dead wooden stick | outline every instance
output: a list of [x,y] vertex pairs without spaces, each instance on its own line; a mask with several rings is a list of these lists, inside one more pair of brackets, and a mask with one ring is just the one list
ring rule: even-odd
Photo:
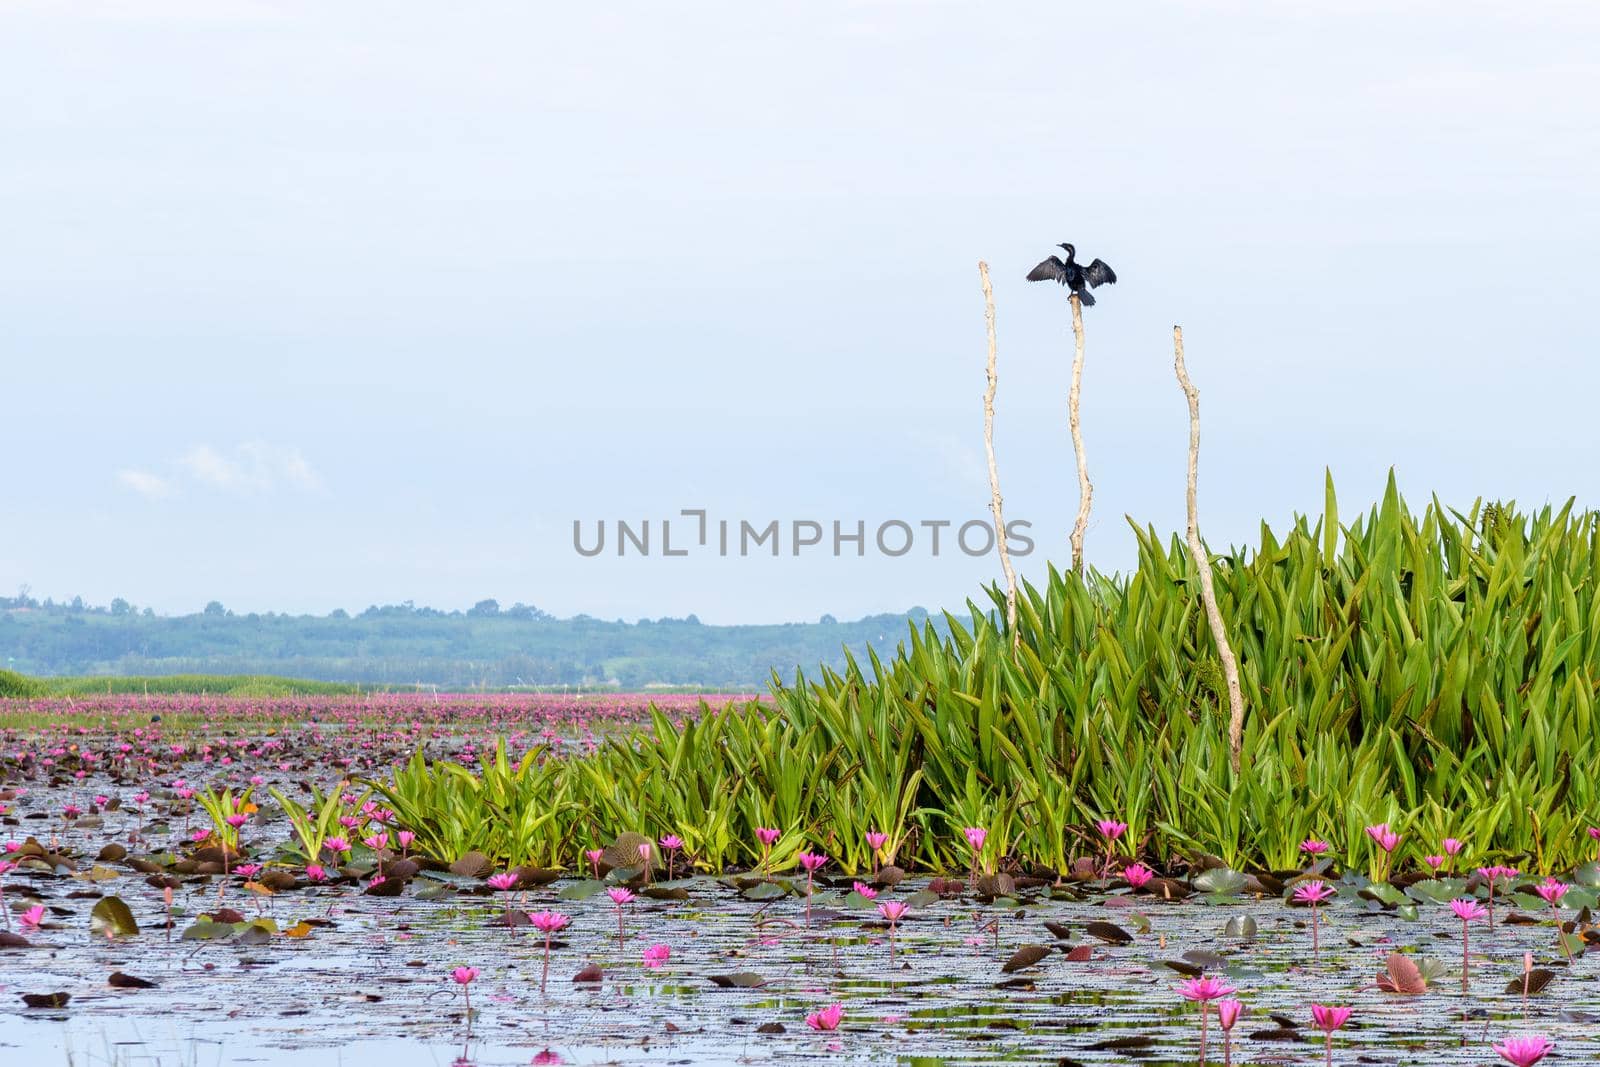
[[1080,298],[1075,292],[1070,298],[1075,346],[1075,352],[1069,396],[1069,423],[1075,455],[1079,489],[1079,504],[1076,518],[1070,538],[1073,570],[1081,576],[1083,572],[1083,545],[1092,505],[1093,485],[1089,478],[1080,425],[1080,396],[1085,347]]
[[993,442],[994,400],[997,388],[997,349],[994,299],[986,262],[979,261],[978,266],[984,298],[987,335],[987,386],[984,398],[984,435],[991,495],[991,506],[1002,567],[1007,584],[1007,622],[1014,652],[1020,645],[1020,633],[1017,627],[1017,583],[1008,550],[995,452]]
[[1203,605],[1225,677],[1230,711],[1229,730],[1230,764],[1236,775],[1241,769],[1244,711],[1237,662],[1229,641],[1216,599],[1210,558],[1198,532],[1197,501],[1198,458],[1200,434],[1199,395],[1186,370],[1181,326],[1174,326],[1175,364],[1177,379],[1186,396],[1189,413],[1189,438],[1187,480],[1187,522],[1186,539],[1191,556],[1199,572]]

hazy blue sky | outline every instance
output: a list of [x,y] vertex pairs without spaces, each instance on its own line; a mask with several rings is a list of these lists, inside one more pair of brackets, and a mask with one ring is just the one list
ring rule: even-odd
[[1132,559],[1126,513],[1170,531],[1181,525],[1185,407],[1171,374],[1170,325],[1182,322],[1205,414],[1201,525],[1216,545],[1319,506],[1323,465],[1332,466],[1347,509],[1373,499],[1390,464],[1412,496],[1598,502],[1594,301],[1600,221],[1600,5],[1584,2],[992,4],[808,0],[805,4],[272,3],[238,0],[0,1],[0,590],[194,610],[213,597],[239,610],[325,610],[407,599],[451,608],[489,595],[568,614],[774,621],[958,603],[998,568],[966,557],[580,559],[571,548],[571,520],[660,518],[694,506],[731,519],[963,519],[983,517],[981,256],[995,269],[1001,372],[997,441],[1009,516],[1033,521],[1040,545],[1023,572],[1064,555],[1076,495],[1064,414],[1071,342],[1064,300],[1022,275],[1060,239],[1113,263],[1122,279],[1091,312],[1083,421],[1097,493],[1088,553],[1106,569]]

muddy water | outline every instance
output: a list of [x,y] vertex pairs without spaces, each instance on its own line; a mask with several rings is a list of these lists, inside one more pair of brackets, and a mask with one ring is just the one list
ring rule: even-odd
[[[516,897],[519,909],[559,909],[574,917],[553,953],[548,994],[540,995],[541,937],[502,925],[502,899],[452,875],[420,876],[397,899],[361,895],[350,887],[310,889],[261,898],[230,879],[222,899],[248,916],[271,915],[282,930],[302,919],[323,920],[307,936],[182,940],[194,916],[215,906],[221,879],[192,879],[176,892],[176,928],[168,940],[161,894],[123,863],[104,863],[101,881],[87,875],[105,842],[126,839],[138,820],[117,810],[68,825],[55,814],[71,799],[131,791],[91,777],[65,786],[36,782],[16,802],[0,841],[32,835],[78,853],[76,874],[13,871],[3,884],[14,913],[36,900],[52,912],[28,948],[0,950],[0,1058],[15,1064],[434,1064],[619,1063],[1193,1064],[1198,1061],[1198,1013],[1173,991],[1182,976],[1166,964],[1198,951],[1223,957],[1201,963],[1236,986],[1249,1011],[1232,1035],[1234,1063],[1322,1063],[1321,1037],[1308,1025],[1311,1002],[1351,1004],[1356,1016],[1334,1042],[1334,1063],[1442,1065],[1497,1063],[1488,1043],[1514,1033],[1542,1033],[1557,1040],[1557,1063],[1600,1063],[1600,953],[1565,965],[1549,924],[1475,928],[1470,994],[1460,994],[1460,923],[1441,905],[1422,905],[1414,922],[1346,892],[1324,912],[1321,960],[1312,963],[1306,912],[1271,900],[1057,899],[1040,889],[1012,907],[948,898],[916,907],[898,929],[892,966],[886,928],[871,909],[852,908],[839,888],[818,891],[809,930],[798,897],[756,903],[709,877],[677,882],[687,900],[638,899],[624,908],[625,943],[618,944],[616,911],[606,895],[561,900],[564,881]],[[1427,995],[1408,999],[1368,988],[1390,950],[1438,960],[1444,969]],[[137,937],[108,940],[90,935],[90,911],[101,894],[125,899],[142,929]],[[1524,951],[1558,976],[1528,1002],[1503,990],[1521,970]],[[833,1034],[807,1030],[805,1015],[836,1000],[845,1006],[844,1024]],[[177,818],[145,827],[152,851],[176,847],[184,829]],[[1001,964],[1024,943],[1053,949],[1039,964],[1008,975]],[[1113,922],[1135,935],[1128,944],[1108,944],[1084,933],[1090,921]],[[461,964],[481,968],[470,988],[473,1017],[448,973]],[[281,818],[249,827],[246,840],[277,841],[288,835]],[[21,993],[69,993],[65,1008],[25,1008]],[[1228,919],[1247,915],[1259,926],[1250,940],[1224,933]],[[657,942],[672,948],[665,967],[646,969],[642,949]],[[110,988],[113,971],[155,982],[150,989]],[[720,988],[710,978],[759,975],[759,986]],[[591,962],[604,972],[598,984],[570,980]],[[1060,948],[1093,945],[1093,959],[1071,962]],[[1223,1050],[1212,1019],[1210,1061],[1221,1063]],[[1046,920],[1071,928],[1066,942],[1046,929]],[[922,883],[897,888],[904,899]]]

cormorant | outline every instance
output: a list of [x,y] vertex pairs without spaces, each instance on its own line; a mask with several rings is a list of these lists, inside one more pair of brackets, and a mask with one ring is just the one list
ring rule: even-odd
[[1070,288],[1073,293],[1079,296],[1084,305],[1093,306],[1096,302],[1088,288],[1117,282],[1113,269],[1097,258],[1086,266],[1075,262],[1075,247],[1069,243],[1062,243],[1057,246],[1066,251],[1066,258],[1052,256],[1038,264],[1027,276],[1028,281],[1053,280]]

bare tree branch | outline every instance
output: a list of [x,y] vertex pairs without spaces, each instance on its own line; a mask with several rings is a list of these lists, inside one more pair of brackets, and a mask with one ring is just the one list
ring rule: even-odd
[[1210,556],[1199,536],[1197,513],[1197,489],[1200,430],[1199,395],[1186,370],[1181,326],[1174,326],[1175,364],[1177,379],[1187,399],[1190,426],[1187,475],[1187,526],[1186,535],[1189,551],[1199,573],[1204,608],[1225,677],[1230,711],[1229,730],[1230,764],[1236,774],[1240,772],[1241,764],[1244,711],[1237,661],[1230,644],[1216,600]]
[[1069,422],[1075,455],[1079,488],[1079,505],[1071,537],[1072,568],[1081,576],[1083,572],[1083,545],[1092,505],[1093,485],[1089,478],[1080,425],[1080,400],[1082,373],[1084,362],[1084,335],[1080,298],[1075,292],[1070,298],[1075,346],[1075,350],[1069,399]]
[[993,441],[994,403],[997,387],[997,349],[994,299],[986,262],[979,261],[978,266],[985,303],[985,314],[987,334],[987,386],[984,398],[984,435],[991,494],[991,506],[1001,562],[1007,585],[1007,624],[1012,637],[1013,652],[1020,646],[1020,632],[1017,627],[1017,583],[1008,550],[996,458]]

